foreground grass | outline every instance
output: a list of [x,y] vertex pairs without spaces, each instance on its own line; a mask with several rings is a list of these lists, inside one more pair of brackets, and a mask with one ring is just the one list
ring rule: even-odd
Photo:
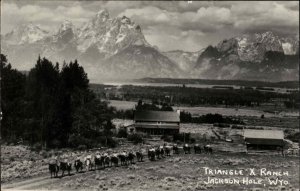
[[[238,154],[217,152],[211,155],[201,154],[174,155],[151,163],[146,157],[145,162],[139,162],[133,165],[122,167],[113,167],[95,171],[78,174],[72,176],[54,180],[54,182],[45,184],[36,184],[28,187],[28,189],[70,190],[150,190],[178,190],[182,191],[186,190],[215,190],[219,191],[228,190],[299,190],[299,158],[295,157],[288,157],[284,158],[279,155],[256,155]],[[250,185],[240,184],[205,184],[209,176],[212,178],[234,178],[239,179],[248,176],[249,172],[246,170],[253,167],[258,173],[261,168],[265,168],[277,172],[288,172],[288,176],[261,176],[258,174],[252,177],[254,179],[263,179],[264,184],[258,185],[248,184]],[[231,176],[219,175],[209,175],[205,174],[204,166],[212,169],[245,170],[245,175],[241,176],[235,175]],[[274,179],[278,178],[289,182],[287,185],[269,185],[268,178]],[[36,161],[31,168],[38,170],[35,166],[46,166],[46,162]],[[47,171],[39,172],[44,175]],[[18,179],[12,180],[18,182]]]

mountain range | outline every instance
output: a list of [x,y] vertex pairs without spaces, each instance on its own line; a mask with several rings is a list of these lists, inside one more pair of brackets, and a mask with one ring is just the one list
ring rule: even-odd
[[270,31],[252,34],[243,34],[239,36],[223,40],[215,46],[210,46],[196,52],[187,52],[179,50],[164,52],[148,43],[142,31],[142,27],[134,22],[129,18],[125,16],[121,17],[111,18],[107,10],[100,10],[97,14],[82,26],[78,28],[69,21],[64,21],[55,32],[51,32],[47,31],[32,23],[25,24],[21,25],[5,35],[1,36],[1,52],[7,55],[9,60],[17,69],[24,70],[29,70],[34,64],[39,55],[46,57],[55,62],[62,62],[77,59],[81,65],[83,65],[91,80],[95,82],[106,80],[115,80],[141,78],[147,77],[190,78],[213,79],[238,79],[271,81],[294,80],[298,80],[299,74],[299,36],[289,36],[281,37]]

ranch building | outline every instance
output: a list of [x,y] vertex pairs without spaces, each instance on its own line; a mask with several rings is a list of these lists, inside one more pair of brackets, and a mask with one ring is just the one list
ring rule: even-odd
[[249,129],[245,129],[244,132],[244,140],[248,150],[249,149],[251,148],[254,149],[268,149],[266,150],[273,149],[283,149],[284,143],[284,135],[283,131],[279,130],[259,130]]
[[153,135],[170,135],[177,134],[179,133],[180,125],[180,111],[178,110],[177,112],[169,111],[134,111],[134,122],[133,126],[135,131],[137,132],[141,132]]

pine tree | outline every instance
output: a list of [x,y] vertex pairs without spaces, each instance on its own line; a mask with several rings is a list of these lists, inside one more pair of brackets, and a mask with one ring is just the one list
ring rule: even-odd
[[[28,76],[28,80],[26,92],[27,92],[27,97],[30,103],[29,111],[31,115],[30,116],[32,122],[31,126],[33,127],[31,134],[33,142],[37,141],[41,142],[45,147],[53,137],[49,136],[49,132],[51,132],[52,125],[55,121],[55,118],[57,102],[59,79],[59,70],[58,65],[54,66],[51,61],[50,61],[45,58],[42,59],[39,57],[36,64],[34,68],[31,69]],[[33,137],[38,137],[37,140]]]
[[23,127],[24,117],[24,98],[23,100],[25,89],[25,75],[18,71],[12,68],[11,64],[9,64],[5,55],[1,54],[0,57],[0,63],[1,85],[1,106],[3,117],[1,123],[1,137],[6,139],[15,140],[23,135],[24,131]]

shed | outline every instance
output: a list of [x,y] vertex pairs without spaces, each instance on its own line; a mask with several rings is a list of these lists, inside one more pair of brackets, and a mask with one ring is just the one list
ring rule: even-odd
[[251,146],[255,146],[257,148],[272,148],[283,147],[284,143],[284,135],[283,131],[279,130],[259,130],[249,129],[245,129],[244,132],[244,138],[245,142],[247,145],[247,147]]

